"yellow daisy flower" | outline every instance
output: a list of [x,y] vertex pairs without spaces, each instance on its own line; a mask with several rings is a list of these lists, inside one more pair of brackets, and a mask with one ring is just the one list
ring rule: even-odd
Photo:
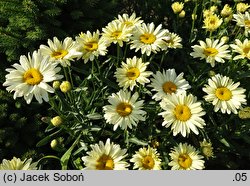
[[205,112],[201,106],[201,102],[197,101],[197,98],[191,94],[187,95],[186,95],[185,91],[184,93],[178,95],[174,94],[168,95],[160,102],[160,106],[164,111],[159,114],[160,116],[161,114],[164,120],[162,124],[164,126],[167,128],[171,126],[171,130],[173,131],[173,135],[176,136],[179,132],[184,137],[188,136],[191,130],[193,132],[197,135],[199,134],[198,128],[203,128],[205,125],[205,121],[200,117],[206,114],[205,113]]
[[141,58],[137,58],[135,55],[131,60],[131,58],[127,58],[126,61],[126,63],[122,62],[122,67],[117,69],[115,73],[115,77],[116,77],[120,87],[122,87],[125,89],[127,89],[129,87],[131,91],[132,91],[134,87],[135,87],[137,82],[140,84],[145,85],[143,84],[148,83],[151,81],[146,77],[148,77],[153,73],[149,71],[146,71],[147,65],[148,67],[149,62],[143,63]]
[[120,145],[116,144],[110,142],[110,139],[107,139],[105,144],[101,141],[100,140],[99,144],[90,145],[90,146],[92,150],[87,152],[87,156],[82,157],[83,162],[86,167],[83,169],[88,170],[126,170],[129,165],[126,161],[122,160],[128,155],[126,153],[127,149],[121,149]]
[[170,169],[175,170],[198,170],[203,169],[205,168],[204,163],[205,163],[204,160],[201,159],[205,158],[201,155],[199,153],[194,147],[186,143],[182,144],[181,142],[179,145],[173,148],[172,149],[170,154],[169,154],[172,161],[169,164],[167,164],[173,168]]
[[137,151],[135,153],[131,159],[130,158],[130,162],[134,163],[133,169],[146,170],[161,170],[161,159],[159,158],[159,154],[156,149],[150,147],[146,148],[144,147],[142,148],[141,148]]
[[237,109],[241,108],[241,104],[246,104],[246,95],[243,94],[246,90],[240,87],[237,87],[241,84],[238,82],[239,83],[234,83],[229,77],[220,75],[221,74],[216,74],[216,75],[209,79],[208,80],[208,85],[204,85],[206,86],[201,89],[209,95],[204,96],[204,99],[208,102],[212,103],[214,106],[214,110],[216,113],[219,109],[224,115],[224,113],[231,114],[232,111],[235,115],[236,114],[238,113]]

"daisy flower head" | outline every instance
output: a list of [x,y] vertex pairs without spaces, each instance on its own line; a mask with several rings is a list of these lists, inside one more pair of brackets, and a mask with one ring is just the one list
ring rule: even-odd
[[110,97],[109,95],[108,102],[112,105],[107,105],[103,107],[105,113],[104,116],[105,120],[106,119],[107,123],[112,124],[114,125],[113,129],[114,131],[119,127],[121,127],[121,129],[126,130],[128,126],[131,129],[133,125],[136,126],[139,121],[145,121],[145,117],[143,116],[147,113],[146,112],[142,110],[144,100],[137,101],[138,97],[139,99],[139,95],[136,91],[131,97],[131,92],[127,91],[120,90],[118,93],[113,93]]
[[228,17],[232,15],[233,13],[232,7],[231,7],[227,4],[226,3],[221,11],[220,15],[223,17]]
[[164,44],[165,44],[163,47],[163,48],[166,47],[165,51],[167,48],[174,48],[174,49],[178,48],[182,48],[182,43],[181,45],[182,39],[179,35],[178,35],[174,33],[169,32],[168,34],[167,32],[167,36],[169,36],[169,39],[168,40],[164,40]]
[[244,33],[247,38],[248,36],[248,35],[250,32],[250,14],[248,11],[243,14],[239,12],[237,14],[233,14],[233,19],[234,17],[233,21],[236,21],[237,26],[242,27],[244,27],[245,31]]
[[163,72],[157,71],[156,74],[152,74],[153,78],[150,79],[152,83],[149,86],[153,88],[152,91],[156,91],[157,92],[152,98],[156,100],[157,101],[161,100],[169,94],[175,93],[178,94],[184,92],[189,89],[191,88],[191,87],[187,81],[183,78],[184,74],[185,73],[176,74],[175,69],[169,69],[167,70],[163,70]]
[[32,163],[32,158],[23,160],[23,161],[19,158],[14,157],[12,158],[14,159],[10,160],[3,159],[1,164],[0,165],[0,170],[35,170],[39,169],[37,167],[37,162]]
[[77,52],[77,47],[76,42],[71,39],[73,38],[67,37],[62,41],[64,42],[59,41],[57,37],[53,37],[53,41],[49,39],[48,40],[48,44],[49,46],[44,45],[40,45],[40,50],[42,55],[45,56],[49,56],[50,61],[59,63],[64,67],[69,66],[71,65],[70,61],[72,61],[76,58],[80,58],[82,55],[82,53],[78,51]]
[[230,46],[233,50],[233,52],[235,52],[239,54],[240,55],[236,55],[233,59],[233,60],[244,59],[246,58],[250,60],[250,40],[246,39],[242,42],[238,39],[236,39],[235,42],[237,44],[231,44]]
[[244,13],[250,6],[249,4],[240,2],[241,3],[237,3],[236,8],[237,12]]
[[201,142],[200,141],[200,145],[201,151],[205,158],[208,159],[214,157],[213,149],[212,144],[213,143],[209,142],[205,139]]
[[237,109],[241,108],[241,104],[246,104],[246,95],[243,94],[246,90],[240,87],[239,88],[240,82],[234,83],[233,80],[226,76],[223,76],[219,74],[217,74],[209,79],[208,78],[208,83],[202,90],[208,94],[204,96],[204,99],[208,102],[212,103],[214,106],[214,110],[216,113],[219,109],[224,115],[224,113],[231,114],[232,111],[235,115],[236,114],[238,113]]
[[107,45],[105,41],[101,36],[100,38],[100,33],[98,29],[95,33],[94,31],[93,34],[91,32],[87,31],[87,33],[81,33],[79,37],[76,37],[76,41],[79,46],[79,49],[82,53],[82,60],[83,58],[85,63],[87,63],[89,60],[92,61],[97,57],[100,55],[102,56],[106,55],[107,51]]
[[54,93],[54,89],[47,83],[49,83],[62,78],[64,76],[58,74],[60,67],[55,67],[58,65],[55,63],[50,63],[48,57],[43,57],[40,52],[34,51],[31,57],[29,53],[27,57],[23,55],[20,58],[20,64],[15,63],[13,66],[15,68],[7,68],[6,71],[9,72],[6,76],[6,80],[2,85],[7,86],[6,90],[10,92],[14,91],[14,100],[18,97],[23,97],[29,105],[34,96],[39,103],[43,103],[43,100],[47,102],[49,101],[48,93]]
[[92,150],[87,152],[87,156],[82,157],[82,161],[83,161],[85,166],[87,166],[83,169],[88,170],[126,170],[129,165],[126,161],[122,160],[128,155],[126,154],[127,150],[125,149],[121,149],[120,145],[116,144],[110,142],[110,139],[107,139],[105,144],[101,141],[100,140],[99,144],[94,144],[90,145],[90,146]]
[[162,116],[164,120],[162,124],[164,126],[167,128],[171,126],[171,130],[173,131],[173,136],[176,136],[179,132],[184,137],[188,136],[191,130],[193,132],[197,135],[199,134],[198,128],[202,128],[205,126],[205,122],[201,117],[205,115],[205,112],[201,106],[201,102],[197,101],[197,98],[191,94],[186,95],[186,92],[183,93],[178,95],[176,94],[167,95],[160,103],[161,108],[165,110],[158,115],[162,115]]
[[211,63],[210,64],[213,68],[215,66],[215,62],[222,63],[226,62],[225,61],[224,59],[230,59],[231,57],[229,49],[228,51],[229,45],[225,44],[223,40],[216,39],[214,41],[208,38],[206,38],[206,41],[199,41],[200,45],[196,45],[192,46],[194,52],[190,53],[190,55],[194,58],[200,58],[200,60],[205,59],[207,63]]
[[201,28],[205,28],[206,30],[212,32],[210,31],[215,31],[222,23],[224,21],[215,14],[210,14],[206,16],[203,22],[204,22],[204,26]]
[[137,26],[139,26],[142,22],[143,24],[143,20],[141,20],[141,17],[136,17],[136,13],[135,12],[131,14],[133,15],[130,16],[127,14],[126,13],[121,15],[118,15],[118,19],[117,17],[116,21],[120,22],[125,25],[129,28],[131,27],[132,29]]
[[154,23],[147,24],[143,23],[142,22],[141,26],[137,26],[135,30],[133,31],[133,35],[131,38],[131,42],[130,49],[135,49],[136,53],[139,49],[143,55],[145,52],[148,57],[151,53],[151,52],[156,53],[164,46],[164,40],[169,40],[170,38],[165,34],[169,32],[167,29],[162,29],[162,25],[161,24],[159,25],[155,28],[155,27]]
[[136,84],[137,82],[140,84],[145,85],[143,84],[148,83],[151,81],[146,77],[148,77],[153,73],[149,71],[146,71],[147,65],[148,67],[149,62],[143,63],[141,58],[137,58],[135,55],[133,58],[128,58],[126,59],[126,63],[122,62],[122,64],[121,68],[117,68],[116,73],[115,71],[115,76],[117,79],[118,85],[124,89],[126,89],[129,87],[132,92],[133,88],[138,84]]
[[132,36],[132,28],[127,26],[124,24],[115,20],[111,22],[106,26],[106,27],[102,29],[103,33],[102,34],[103,38],[105,41],[105,42],[109,43],[109,46],[112,43],[116,44],[117,42],[120,47],[124,46],[123,45],[123,42],[128,42],[130,39],[131,34]]
[[171,170],[200,170],[205,168],[204,163],[205,163],[204,160],[201,159],[205,158],[201,155],[199,153],[194,147],[186,143],[182,144],[181,142],[179,145],[172,148],[171,153],[169,153],[169,155],[172,161],[171,162],[170,161],[168,165],[172,167]]
[[161,170],[161,159],[158,157],[160,156],[156,149],[152,148],[150,146],[146,148],[146,147],[141,148],[137,151],[135,153],[131,159],[130,158],[130,162],[134,163],[133,169],[146,170]]

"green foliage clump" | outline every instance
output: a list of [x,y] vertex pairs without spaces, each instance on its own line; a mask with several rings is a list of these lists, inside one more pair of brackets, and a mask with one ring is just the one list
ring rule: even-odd
[[62,38],[68,35],[77,34],[85,30],[95,28],[99,25],[104,25],[106,21],[112,19],[114,14],[118,13],[117,2],[108,0],[103,1],[97,0],[57,0],[53,1],[49,0],[0,0],[0,52],[5,53],[8,61],[18,60],[20,56],[36,49],[39,44],[47,41],[47,39],[56,36]]

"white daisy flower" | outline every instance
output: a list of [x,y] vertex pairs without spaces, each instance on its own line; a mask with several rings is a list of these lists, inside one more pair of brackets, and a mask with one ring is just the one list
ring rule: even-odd
[[230,45],[233,50],[233,52],[235,52],[239,54],[240,55],[236,55],[233,59],[233,60],[244,59],[246,58],[250,60],[250,41],[247,39],[244,40],[243,43],[238,39],[235,40],[236,45],[234,44],[232,44]]
[[152,98],[158,101],[162,99],[168,95],[169,94],[175,93],[178,94],[184,92],[189,89],[191,88],[191,87],[187,81],[183,78],[184,73],[181,73],[177,76],[175,69],[170,69],[166,70],[162,70],[164,71],[162,73],[158,71],[152,76],[155,77],[150,79],[152,83],[149,86],[153,88],[152,91],[157,91],[157,92]]
[[130,39],[131,34],[132,36],[132,29],[131,27],[127,27],[126,25],[121,23],[114,20],[115,21],[110,22],[106,27],[101,30],[103,31],[102,35],[105,41],[106,42],[110,44],[111,43],[115,43],[113,44],[119,43],[117,44],[121,47],[123,47],[123,42],[128,42]]
[[133,169],[146,170],[161,170],[161,159],[158,157],[160,156],[156,149],[149,147],[148,148],[142,147],[144,148],[140,148],[138,151],[137,150],[133,156],[130,160],[130,162],[134,163]]
[[169,154],[172,161],[167,165],[172,166],[171,170],[198,170],[203,169],[205,168],[204,163],[205,163],[204,160],[201,159],[205,158],[201,155],[199,153],[194,147],[186,143],[182,144],[181,142],[179,145],[174,147]]
[[82,53],[78,51],[77,52],[77,47],[76,42],[71,39],[73,38],[67,37],[65,38],[63,42],[59,41],[57,37],[53,37],[53,41],[49,39],[48,40],[48,44],[49,46],[44,45],[40,45],[40,50],[42,55],[45,56],[49,56],[50,61],[59,63],[63,66],[65,67],[67,66],[71,66],[70,61],[72,61],[76,58],[80,58],[82,55]]
[[162,115],[164,119],[162,125],[166,127],[167,128],[171,126],[171,130],[173,131],[173,135],[176,136],[179,132],[184,137],[188,136],[191,130],[193,132],[197,135],[199,134],[198,128],[203,128],[205,125],[205,121],[200,117],[206,114],[205,113],[205,112],[201,106],[201,102],[198,102],[196,97],[191,94],[187,95],[184,91],[184,93],[178,95],[174,94],[168,95],[160,102],[161,109],[165,110],[158,115]]
[[137,58],[135,55],[133,58],[128,58],[126,59],[126,63],[122,62],[122,64],[121,68],[117,68],[116,73],[115,71],[115,76],[117,79],[118,85],[124,89],[126,89],[129,87],[131,91],[132,91],[137,82],[140,84],[145,85],[143,84],[148,83],[151,81],[146,77],[148,77],[153,73],[149,71],[146,71],[147,65],[148,67],[149,62],[143,63],[141,58]]
[[229,49],[228,51],[229,45],[225,44],[224,45],[224,41],[217,39],[214,41],[208,38],[206,38],[206,42],[202,41],[199,41],[200,45],[196,45],[192,46],[194,52],[190,53],[191,56],[195,58],[199,58],[201,59],[199,60],[206,59],[206,62],[211,64],[212,68],[213,67],[215,66],[215,62],[223,63],[226,61],[223,59],[230,59],[231,57]]
[[237,26],[242,27],[244,27],[245,31],[244,33],[247,38],[248,36],[248,35],[250,32],[250,13],[248,12],[246,12],[243,14],[239,12],[237,14],[233,14],[234,19],[232,20],[235,21],[236,21]]
[[103,38],[101,36],[100,38],[100,33],[98,29],[95,33],[94,31],[93,34],[88,31],[86,32],[88,33],[81,33],[79,37],[76,37],[76,41],[79,46],[78,51],[79,49],[82,53],[82,60],[83,58],[85,63],[87,63],[89,60],[92,61],[97,57],[100,55],[102,56],[106,55],[107,51],[107,44]]
[[169,36],[169,39],[168,40],[164,40],[164,44],[166,44],[163,46],[167,48],[165,50],[169,48],[174,48],[174,49],[178,48],[182,48],[182,43],[181,45],[182,39],[182,38],[176,34],[174,33],[169,32],[168,34],[167,32],[167,36]]
[[151,53],[151,52],[156,53],[164,46],[164,40],[168,40],[170,39],[169,36],[166,36],[166,33],[170,32],[166,29],[162,29],[162,25],[161,24],[159,25],[155,28],[155,27],[154,23],[147,24],[143,23],[142,22],[141,26],[137,26],[133,33],[133,35],[131,38],[131,42],[130,49],[135,49],[136,53],[139,49],[143,55],[145,52],[148,57]]
[[9,68],[5,70],[10,73],[6,75],[6,80],[2,85],[7,86],[6,90],[10,92],[14,91],[14,100],[18,97],[23,97],[29,105],[34,96],[39,103],[43,103],[43,100],[47,102],[49,101],[48,93],[54,93],[54,90],[48,83],[62,78],[64,76],[56,74],[60,71],[60,67],[56,67],[57,63],[50,63],[47,56],[45,58],[39,53],[41,52],[34,51],[32,55],[28,54],[28,58],[23,55],[20,58],[20,64],[15,63],[13,66],[15,68]]
[[32,158],[23,160],[23,161],[19,158],[14,157],[12,158],[14,159],[10,160],[3,159],[1,164],[0,165],[0,170],[36,170],[38,169],[37,164],[37,162],[32,163]]
[[105,144],[101,141],[100,140],[99,144],[90,145],[90,146],[92,150],[88,152],[87,151],[87,156],[82,157],[83,162],[86,167],[83,169],[88,170],[126,170],[129,165],[127,162],[123,160],[127,155],[126,153],[127,149],[121,149],[119,144],[110,143],[110,139],[107,139],[106,143]]
[[109,95],[108,102],[112,105],[107,105],[103,107],[105,113],[104,116],[107,122],[114,125],[114,128],[113,126],[114,132],[120,125],[121,129],[127,130],[127,127],[132,128],[132,125],[137,126],[138,121],[145,121],[145,117],[143,116],[147,113],[146,112],[142,110],[143,103],[144,101],[142,100],[138,101],[136,100],[140,97],[139,96],[137,92],[135,93],[131,96],[131,92],[127,91],[120,90],[117,94],[113,93],[110,97]]
[[231,114],[232,111],[235,115],[236,114],[238,113],[237,109],[240,109],[242,104],[246,104],[246,95],[243,94],[246,90],[240,87],[239,88],[240,82],[236,83],[233,82],[233,80],[226,76],[223,76],[219,74],[216,74],[216,75],[209,79],[208,80],[208,85],[205,85],[205,86],[202,90],[208,94],[208,95],[204,96],[204,98],[207,102],[211,102],[214,106],[214,110],[216,113],[219,109],[223,113]]
[[131,27],[132,29],[136,26],[138,26],[144,21],[140,20],[142,18],[140,17],[136,17],[135,11],[134,14],[133,12],[131,16],[130,16],[127,14],[118,15],[118,19],[115,20],[120,22],[121,22],[121,23],[126,25],[127,27]]

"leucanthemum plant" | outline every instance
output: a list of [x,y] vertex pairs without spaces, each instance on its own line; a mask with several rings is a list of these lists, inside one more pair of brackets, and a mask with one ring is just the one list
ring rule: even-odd
[[[21,56],[19,62],[14,64],[12,68],[7,68],[4,85],[9,92],[13,92],[14,98],[20,104],[23,98],[31,106],[37,106],[36,102],[43,104],[49,108],[47,113],[41,112],[41,121],[46,127],[43,138],[36,144],[37,148],[49,146],[51,150],[49,154],[43,153],[38,161],[41,168],[49,167],[51,158],[58,160],[58,165],[63,169],[114,170],[166,170],[235,169],[239,168],[249,169],[250,156],[246,153],[250,129],[249,124],[249,73],[249,41],[247,37],[249,21],[248,20],[249,8],[241,7],[221,1],[213,1],[204,0],[173,3],[167,0],[164,5],[164,17],[159,16],[160,6],[146,14],[135,11],[131,5],[131,15],[124,10],[123,14],[115,15],[113,20],[109,20],[105,26],[91,30],[85,30],[60,40],[55,35],[52,40],[48,39],[48,46],[41,44],[38,50],[30,54]],[[19,164],[23,164],[25,169],[32,165],[28,156],[26,162],[15,160]],[[1,165],[1,169],[9,169],[13,165],[5,160],[5,166]],[[152,1],[146,0],[147,6],[153,9],[156,4]],[[143,11],[144,4],[139,8]],[[237,162],[234,161],[237,154]]]

